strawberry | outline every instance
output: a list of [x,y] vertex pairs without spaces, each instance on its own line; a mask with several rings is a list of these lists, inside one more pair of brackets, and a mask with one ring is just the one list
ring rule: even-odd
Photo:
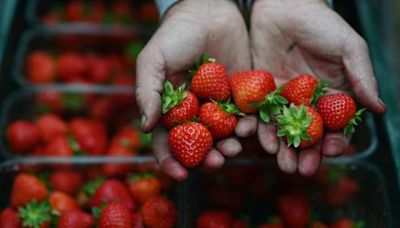
[[140,176],[139,174],[131,176],[129,183],[129,188],[131,193],[135,200],[136,200],[141,204],[143,205],[147,200],[160,194],[161,190],[161,184],[160,180],[155,177],[151,172],[148,172]]
[[250,225],[245,221],[241,219],[237,219],[233,220],[232,224],[232,228],[250,228]]
[[20,218],[17,213],[13,209],[9,208],[5,208],[0,214],[0,228],[17,228],[21,227],[22,223]]
[[85,62],[83,57],[78,53],[71,52],[67,52],[60,55],[57,63],[58,71],[59,76],[65,81],[70,81],[80,77],[86,72],[87,68],[86,62]]
[[35,84],[43,84],[48,83],[54,81],[56,74],[56,63],[52,56],[47,53],[43,51],[32,51],[27,58],[27,73],[30,81]]
[[[122,175],[131,171],[134,167],[134,165],[129,163],[122,164],[118,163],[107,163],[102,166],[102,170],[105,176],[115,176]],[[115,146],[110,148],[106,155],[109,157],[132,157],[136,156],[136,152],[133,151],[127,148],[120,146]]]
[[339,168],[332,168],[328,170],[326,179],[328,182],[327,186],[325,186],[324,197],[325,202],[329,205],[335,207],[342,206],[346,203],[352,199],[359,190],[359,187],[357,182],[349,177]]
[[82,21],[84,16],[84,6],[83,2],[78,0],[69,1],[65,8],[65,16],[68,21],[76,22],[77,21]]
[[269,224],[262,224],[257,227],[259,228],[284,228],[284,226],[282,224],[278,223],[273,223]]
[[355,127],[361,120],[361,115],[365,110],[364,108],[356,111],[356,103],[349,95],[342,93],[337,94],[333,94],[325,95],[320,98],[317,103],[317,107],[320,114],[324,122],[326,129],[330,131],[338,131],[343,129],[344,135],[352,135],[355,131]]
[[48,142],[47,143],[51,141],[56,137],[60,135],[66,135],[68,128],[67,130],[67,125],[60,117],[55,114],[46,114],[39,117],[36,121],[36,126],[40,129],[43,140],[43,141]]
[[184,166],[189,167],[194,167],[199,165],[202,161],[212,146],[213,142],[212,136],[209,130],[203,125],[199,123],[193,122],[192,122],[177,126],[171,129],[168,136],[168,143],[171,150],[176,159],[180,161]]
[[331,227],[329,228],[363,228],[365,224],[364,223],[363,221],[358,221],[356,222],[351,219],[347,218],[342,218],[337,220],[329,226]]
[[70,227],[79,228],[89,228],[94,227],[95,222],[93,217],[91,215],[79,210],[69,210],[71,211],[66,211],[62,212],[58,220],[58,228],[72,228]]
[[223,64],[217,63],[215,59],[209,58],[206,54],[202,58],[202,62],[200,66],[200,58],[195,64],[197,69],[190,72],[194,75],[191,82],[192,90],[193,92],[198,98],[206,100],[211,99],[215,100],[222,101],[226,100],[230,98],[230,89],[229,80]]
[[77,170],[56,170],[51,173],[49,177],[49,181],[52,186],[55,190],[64,192],[68,194],[72,194],[78,190],[78,189],[81,185],[83,181],[83,174]]
[[48,191],[45,184],[35,176],[28,174],[22,173],[17,175],[14,181],[12,188],[10,200],[13,208],[17,208],[25,205],[33,200],[41,201],[45,199],[48,195]]
[[140,212],[134,212],[131,214],[132,222],[132,228],[145,228],[144,225],[143,221],[143,217]]
[[71,132],[77,141],[79,146],[79,150],[80,150],[91,155],[99,155],[104,154],[108,142],[107,137],[107,133],[106,128],[102,122],[97,121],[89,119],[79,118],[75,118],[69,123],[69,127]]
[[297,195],[284,195],[279,197],[277,202],[280,216],[283,222],[287,227],[291,227],[296,228],[306,227],[309,219],[311,205],[307,198],[303,196]]
[[135,82],[134,78],[130,75],[126,73],[120,73],[116,75],[115,75],[113,79],[112,84],[116,86],[132,86],[136,83]]
[[276,85],[274,80],[271,74],[265,71],[261,70],[253,70],[249,71],[237,72],[232,75],[230,82],[233,97],[236,104],[240,111],[247,114],[255,113],[260,109],[260,116],[264,122],[269,122],[270,118],[270,114],[275,114],[280,111],[280,106],[287,103],[285,99],[279,95],[280,90],[275,91],[276,89]]
[[69,144],[68,140],[65,136],[59,135],[61,136],[58,136],[54,139],[46,146],[45,150],[45,154],[48,156],[65,157],[69,157],[73,156],[74,153]]
[[112,120],[114,112],[115,112],[115,101],[113,98],[109,96],[104,96],[106,97],[102,97],[92,100],[94,101],[90,103],[88,110],[89,115],[94,119],[101,121],[107,122],[111,120]]
[[46,90],[48,91],[43,91],[39,92],[35,98],[38,108],[39,106],[41,110],[46,110],[55,112],[59,112],[62,110],[63,106],[63,98],[59,91],[51,90]]
[[282,86],[285,88],[282,90],[281,95],[287,99],[289,103],[293,103],[297,105],[303,104],[309,106],[317,101],[325,92],[325,88],[327,85],[327,83],[318,81],[315,77],[307,74],[301,74],[292,79]]
[[143,206],[141,211],[145,225],[150,228],[170,228],[174,226],[176,222],[177,216],[177,212],[175,207],[173,203],[169,199],[162,196],[156,196],[146,201],[146,202]]
[[55,210],[61,212],[72,210],[78,210],[79,208],[79,206],[75,199],[67,194],[59,191],[55,191],[51,193],[49,197],[49,202],[53,210]]
[[105,83],[110,79],[111,71],[108,64],[105,59],[99,58],[101,57],[92,56],[87,58],[88,77],[90,82],[95,83]]
[[51,219],[51,208],[48,202],[47,201],[39,202],[35,201],[37,200],[33,200],[33,201],[27,204],[23,207],[19,207],[19,215],[22,220],[22,227],[45,228],[49,227]]
[[135,127],[131,126],[127,126],[122,128],[114,135],[114,136],[111,143],[111,147],[116,147],[120,146],[133,149],[139,148],[141,145],[140,136],[139,138],[139,133]]
[[180,86],[177,90],[174,90],[172,83],[167,81],[164,85],[165,90],[162,96],[162,110],[163,114],[162,121],[167,128],[171,128],[176,125],[192,120],[198,113],[199,109],[199,102],[196,96],[192,92],[185,90],[184,85]]
[[277,135],[286,139],[288,146],[292,145],[296,148],[300,146],[300,148],[306,148],[311,147],[318,144],[323,135],[323,122],[321,116],[313,108],[302,105],[296,107],[294,104],[291,104],[289,108],[284,106],[283,113],[276,117],[278,123],[279,129]]
[[108,180],[104,182],[95,190],[95,191],[89,203],[91,207],[97,207],[101,206],[104,201],[108,203],[120,203],[124,205],[130,210],[136,209],[135,208],[135,203],[126,185],[119,181],[115,180]]
[[8,142],[12,151],[17,152],[25,152],[30,151],[36,148],[40,144],[41,140],[41,136],[39,128],[30,122],[23,120],[17,120],[10,125],[7,130],[7,136]]
[[311,228],[328,228],[328,226],[323,223],[319,221],[316,221],[312,222],[312,223],[310,227]]
[[111,203],[106,206],[103,210],[100,216],[99,223],[99,228],[112,228],[116,227],[121,228],[131,228],[132,226],[132,221],[129,209],[123,204],[121,203]]
[[230,214],[228,212],[224,211],[208,211],[201,213],[198,217],[196,223],[196,228],[230,228],[232,224],[232,218]]
[[232,134],[237,124],[237,119],[235,115],[241,114],[237,107],[233,104],[228,101],[223,103],[211,102],[206,103],[201,106],[199,114],[200,121],[203,125],[207,126],[211,133],[214,139],[225,138]]

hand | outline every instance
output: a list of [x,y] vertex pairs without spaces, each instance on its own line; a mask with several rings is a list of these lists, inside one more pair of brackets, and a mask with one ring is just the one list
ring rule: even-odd
[[[379,99],[376,82],[374,77],[366,43],[343,19],[327,6],[323,0],[256,0],[252,9],[250,38],[251,36],[251,48],[254,68],[263,68],[271,72],[276,78],[277,86],[281,85],[301,73],[309,73],[329,82],[331,90],[345,90],[351,88],[362,105],[377,113],[383,113],[385,109],[383,102]],[[317,171],[321,158],[321,153],[325,156],[336,156],[342,153],[349,140],[340,133],[327,131],[320,145],[301,151],[297,154],[294,150],[289,148],[276,138],[276,127],[272,124],[259,123],[258,130],[258,136],[261,144],[266,151],[271,154],[277,154],[278,165],[284,172],[291,173],[297,170],[304,175],[312,175]]]
[[[188,70],[193,66],[194,60],[206,53],[215,58],[227,68],[228,75],[237,70],[247,70],[251,68],[251,60],[248,34],[242,16],[233,1],[227,0],[187,0],[179,3],[171,8],[167,13],[160,27],[140,54],[137,61],[137,78],[136,97],[142,116],[142,129],[146,132],[152,131],[159,122],[161,115],[161,95],[163,91],[163,83],[167,80],[178,82],[183,82]],[[157,126],[153,133],[153,139],[154,153],[163,171],[175,179],[182,180],[186,178],[188,174],[186,169],[177,161],[173,157],[170,152],[167,141],[167,131],[161,126]],[[218,168],[224,163],[224,156],[233,156],[241,151],[241,146],[235,137],[219,141],[216,145],[208,154],[204,161],[204,166],[208,168]]]

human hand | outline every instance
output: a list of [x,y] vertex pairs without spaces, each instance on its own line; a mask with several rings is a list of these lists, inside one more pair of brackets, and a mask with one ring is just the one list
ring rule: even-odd
[[[378,96],[377,86],[370,60],[366,43],[341,17],[328,7],[324,1],[320,0],[256,0],[252,8],[250,37],[253,62],[255,69],[263,68],[271,72],[275,77],[278,87],[289,80],[302,73],[308,73],[328,82],[332,91],[344,91],[348,89],[352,89],[360,103],[372,111],[378,113],[385,113],[385,106]],[[277,155],[278,166],[285,172],[291,173],[297,170],[302,174],[308,176],[313,174],[317,171],[321,158],[321,153],[325,156],[336,156],[342,153],[350,139],[339,132],[327,132],[319,145],[308,149],[302,150],[298,153],[278,140],[276,136],[276,125],[259,123],[257,131],[260,143],[266,152]]]
[[[175,5],[168,11],[160,27],[139,55],[137,62],[137,78],[136,97],[142,116],[142,130],[146,132],[153,131],[153,142],[154,154],[164,172],[175,179],[182,180],[188,176],[187,170],[170,154],[167,139],[167,131],[161,126],[157,126],[161,116],[161,95],[163,91],[163,84],[167,80],[177,83],[182,83],[188,71],[193,65],[194,60],[206,53],[215,58],[226,67],[228,74],[238,70],[247,70],[251,68],[251,60],[248,34],[242,16],[233,1],[225,0],[186,0]],[[218,168],[224,163],[224,156],[233,156],[241,151],[241,146],[236,138],[232,137],[217,142],[214,147],[207,155],[204,161],[205,168]]]

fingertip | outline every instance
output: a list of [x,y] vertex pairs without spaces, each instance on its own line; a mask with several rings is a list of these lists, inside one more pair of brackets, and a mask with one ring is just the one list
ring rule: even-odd
[[297,155],[295,151],[293,149],[286,146],[285,143],[281,142],[277,156],[277,160],[278,166],[283,172],[288,173],[292,173],[296,172],[297,168]]
[[238,123],[235,129],[235,134],[240,137],[248,137],[254,135],[257,129],[257,117],[253,115],[249,115],[251,116],[246,116],[239,119]]
[[259,122],[258,126],[258,130],[257,130],[259,141],[262,147],[267,153],[271,154],[275,154],[278,152],[279,148],[279,140],[276,134],[276,126],[272,124],[267,124],[260,122]]
[[217,150],[213,148],[206,156],[206,157],[204,160],[204,167],[210,169],[217,169],[221,167],[224,164],[225,160],[224,156]]
[[349,141],[349,139],[345,139],[343,135],[340,133],[327,133],[324,139],[322,147],[322,154],[325,156],[337,156],[341,154],[344,150],[347,144],[347,141]]
[[165,159],[164,159],[161,164],[161,168],[163,172],[167,174],[169,176],[179,181],[183,181],[184,180],[188,177],[188,173],[186,169],[177,161],[174,158],[170,157]]
[[309,177],[315,174],[318,170],[320,165],[321,157],[320,153],[319,148],[309,148],[311,149],[302,150],[299,155],[299,165],[298,170],[301,175]]
[[217,149],[224,155],[228,157],[233,157],[240,153],[242,151],[242,147],[239,141],[235,138],[231,137],[231,138],[224,139],[219,141],[216,145]]

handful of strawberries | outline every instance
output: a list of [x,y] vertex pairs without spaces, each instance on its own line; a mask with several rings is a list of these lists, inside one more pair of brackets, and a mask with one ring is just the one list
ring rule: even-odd
[[[365,109],[356,110],[356,102],[348,95],[344,93],[330,94],[325,95],[327,83],[320,81],[315,77],[307,74],[299,75],[278,88],[272,75],[264,70],[255,70],[236,72],[229,79],[223,65],[205,55],[201,60],[195,63],[197,69],[189,72],[193,75],[191,83],[191,92],[182,85],[175,89],[172,83],[167,81],[164,86],[165,91],[162,96],[162,123],[170,130],[168,138],[169,147],[177,160],[187,167],[195,167],[200,164],[212,147],[213,141],[225,138],[232,134],[238,122],[237,116],[258,113],[261,120],[268,123],[274,121],[278,127],[277,135],[289,146],[302,149],[314,146],[320,142],[325,130],[330,131],[343,131],[346,136],[355,133],[355,127],[361,120],[361,116]],[[233,97],[234,104],[230,99]]]

